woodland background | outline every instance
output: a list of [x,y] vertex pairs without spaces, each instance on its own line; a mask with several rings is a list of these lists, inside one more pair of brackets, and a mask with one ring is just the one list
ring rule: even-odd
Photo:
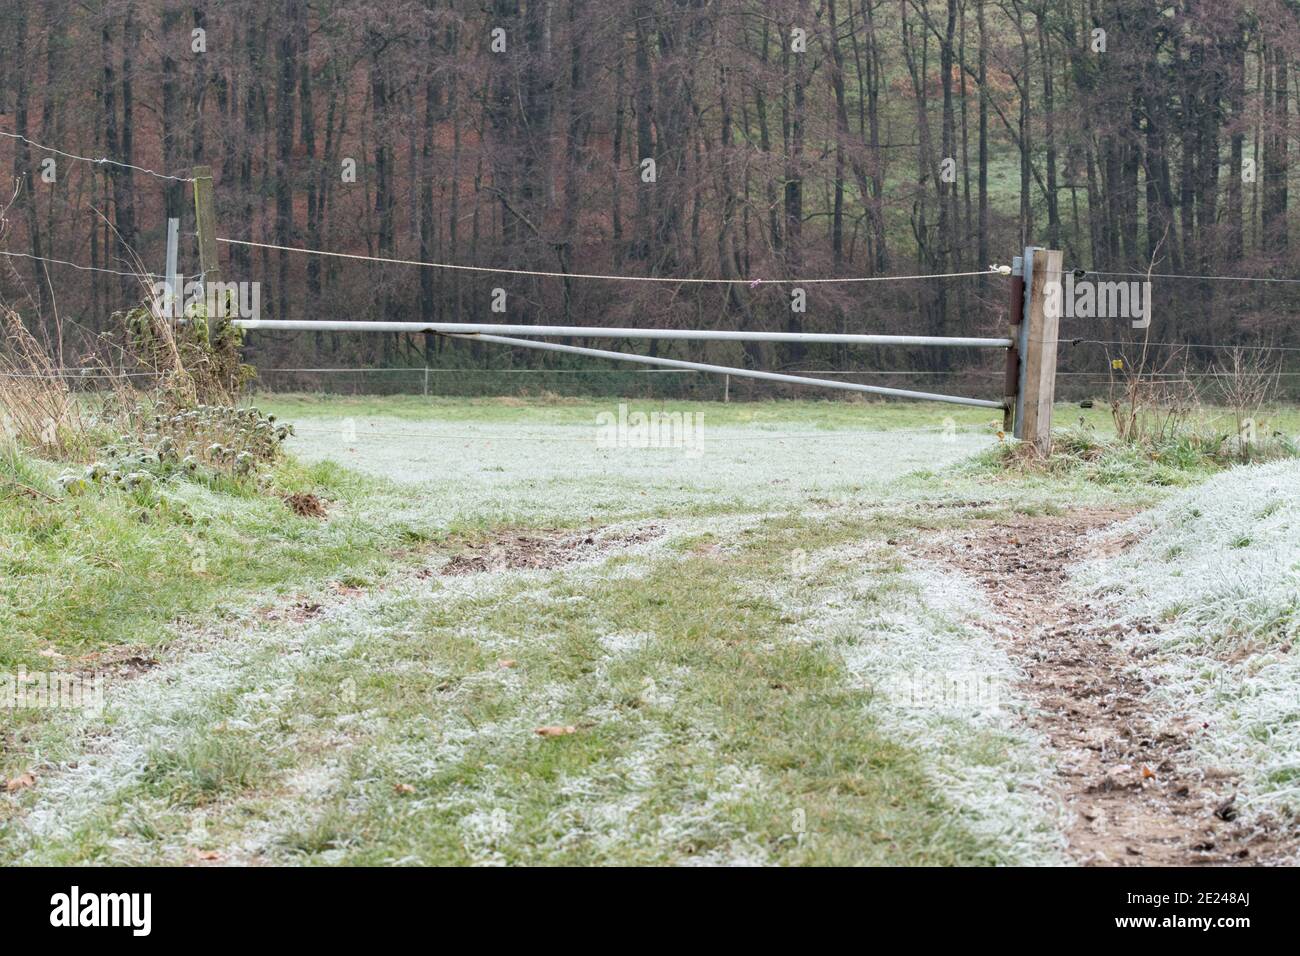
[[[196,163],[214,167],[220,236],[291,246],[439,262],[567,272],[764,279],[958,272],[1009,262],[1026,243],[1064,249],[1067,268],[1283,278],[1299,276],[1289,184],[1300,80],[1300,3],[1288,0],[348,0],[173,2],[169,0],[3,0],[0,19],[0,129],[71,152],[188,176]],[[1002,335],[1007,322],[1006,280],[996,276],[807,288],[807,313],[792,312],[788,290],[770,285],[697,286],[484,275],[222,246],[224,279],[261,282],[263,318],[385,319]],[[41,181],[42,150],[0,137],[5,250],[109,269],[163,269],[167,217],[182,218],[182,272],[198,272],[190,186],[116,166],[57,158],[57,182]],[[1300,284],[1156,279],[1152,340],[1187,344],[1192,370],[1212,370],[1227,345],[1266,345],[1293,370]],[[20,258],[1,257],[0,295],[73,364],[119,332],[113,314],[142,299],[138,280]],[[430,337],[254,333],[247,352],[274,388],[311,382],[272,367],[559,367],[565,358],[484,350]],[[1001,356],[932,350],[676,345],[659,352],[780,369],[912,370],[886,383],[920,380],[998,397]],[[1078,392],[1104,386],[1116,342],[1140,336],[1124,320],[1064,320],[1062,364]],[[502,391],[516,386],[472,375],[449,387]],[[707,387],[694,376],[653,376],[682,390]],[[507,289],[508,312],[490,311],[495,287]],[[658,181],[642,183],[641,160],[654,158]],[[493,29],[505,29],[506,52],[491,51]],[[806,53],[791,50],[795,29],[806,31]],[[944,158],[955,160],[955,183],[939,175]],[[343,181],[344,160],[355,160],[356,182]]]

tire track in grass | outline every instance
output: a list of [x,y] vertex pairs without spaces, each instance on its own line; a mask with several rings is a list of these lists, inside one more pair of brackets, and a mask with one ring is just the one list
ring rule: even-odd
[[871,691],[871,712],[884,734],[918,753],[935,790],[950,804],[952,825],[971,834],[984,848],[987,862],[1012,865],[1053,864],[1063,860],[1057,805],[1051,794],[1051,773],[1039,739],[1016,724],[1025,702],[1013,691],[1020,672],[978,625],[991,618],[975,590],[931,563],[904,568],[884,538],[871,536],[802,556],[786,576],[758,584],[795,618],[791,638],[827,648],[841,659],[852,684]]
[[[250,609],[223,623],[177,639],[167,651],[165,665],[112,689],[104,717],[57,713],[46,733],[64,743],[59,754],[51,755],[34,788],[22,795],[23,808],[0,825],[0,854],[24,862],[107,859],[123,862],[192,862],[197,848],[183,842],[193,831],[220,842],[224,804],[242,803],[257,821],[244,844],[225,840],[221,856],[227,862],[256,859],[284,826],[274,821],[301,820],[301,805],[317,802],[329,791],[330,767],[302,763],[303,758],[324,751],[335,766],[345,763],[355,739],[371,732],[364,709],[339,715],[338,726],[325,730],[283,725],[305,715],[284,713],[297,682],[320,662],[347,659],[372,620],[401,595],[428,591],[423,571],[397,576],[367,594],[348,587],[314,597],[309,617]],[[491,589],[495,583],[454,579],[458,595]],[[332,697],[356,691],[343,675],[328,691]],[[658,547],[657,542],[634,535],[634,550]],[[609,554],[598,548],[591,553],[598,561]]]
[[[667,522],[663,537],[562,570],[489,572],[452,578],[413,577],[383,591],[343,597],[308,622],[261,621],[248,633],[230,626],[224,639],[132,683],[98,759],[51,777],[32,798],[26,860],[193,862],[196,850],[216,853],[213,862],[545,862],[550,863],[995,862],[1002,858],[986,838],[972,833],[927,772],[924,757],[877,727],[870,688],[856,685],[846,660],[814,642],[793,640],[789,608],[739,586],[743,579],[779,577],[785,565],[772,551],[783,515],[750,515]],[[578,727],[574,735],[542,740],[532,731],[552,722]],[[220,771],[207,789],[189,790],[214,767]],[[270,758],[250,769],[240,761]]]
[[[788,639],[786,613],[771,602],[749,596],[735,581],[755,571],[755,557],[740,541],[764,541],[769,520],[717,521],[711,535],[726,545],[700,554],[688,538],[646,557],[648,572],[630,576],[606,565],[570,569],[566,574],[507,573],[499,589],[473,601],[441,602],[419,621],[406,654],[446,660],[460,644],[466,656],[445,697],[424,705],[418,728],[400,700],[390,697],[386,732],[355,752],[348,783],[309,828],[284,837],[283,845],[324,862],[618,863],[993,862],[1000,858],[986,840],[972,836],[934,788],[912,751],[883,736],[872,726],[871,696],[827,650]],[[573,724],[577,733],[544,741],[531,732],[540,722]],[[448,761],[437,756],[452,725],[462,748]],[[510,653],[515,666],[494,669],[495,656]]]
[[1240,782],[1228,769],[1204,765],[1195,755],[1192,741],[1197,729],[1188,718],[1156,705],[1154,691],[1158,679],[1126,645],[1127,628],[1107,624],[1092,601],[1076,600],[1065,588],[1071,568],[1089,555],[1090,535],[1128,517],[1128,512],[1084,510],[1059,517],[1018,517],[983,523],[948,538],[917,543],[915,551],[956,568],[975,579],[1002,618],[995,631],[1026,672],[1021,687],[1036,705],[1027,715],[1028,726],[1047,737],[1057,766],[1056,787],[1072,814],[1066,826],[1069,855],[1078,863],[1108,865],[1191,865],[1278,861],[1293,852],[1275,829],[1242,824],[1231,800]]
[[[369,832],[376,819],[388,821],[380,843],[423,843],[462,862],[562,862],[614,854],[649,862],[662,856],[662,839],[684,841],[719,823],[719,813],[711,811],[704,822],[660,815],[654,840],[630,825],[655,787],[664,760],[698,765],[716,760],[713,732],[696,718],[688,733],[660,724],[691,675],[688,668],[671,668],[648,680],[626,673],[653,640],[654,635],[587,626],[601,615],[584,597],[612,588],[640,589],[646,574],[629,574],[626,561],[549,575],[502,573],[496,592],[479,600],[446,604],[421,629],[431,632],[430,650],[441,634],[471,640],[491,655],[512,654],[508,669],[495,664],[461,675],[443,716],[460,707],[468,721],[462,753],[447,765],[430,766],[431,738],[379,742],[358,772],[354,791],[324,815],[320,827],[337,832]],[[536,726],[565,720],[579,727],[573,738],[538,740]],[[393,860],[395,851],[373,846],[357,854],[331,853],[329,859]],[[391,780],[413,780],[411,800],[394,802]],[[703,797],[721,805],[740,781],[729,780]],[[474,700],[473,688],[484,683],[506,692],[491,701]],[[715,520],[719,528],[754,522],[751,517]],[[318,836],[288,840],[306,846],[322,843]],[[580,759],[550,761],[547,755],[566,753]],[[519,624],[541,618],[540,626],[530,629]],[[416,853],[421,862],[448,860]],[[484,714],[501,716],[485,723]]]
[[[1176,495],[1157,507],[1107,531],[1100,542],[1099,555],[1072,574],[1072,588],[1098,604],[1104,621],[1153,678],[1152,702],[1167,712],[1189,716],[1195,728],[1188,743],[1201,765],[1230,768],[1241,783],[1234,805],[1242,824],[1289,834],[1288,864],[1300,858],[1300,834],[1296,830],[1300,772],[1300,666],[1294,647],[1300,635],[1300,462],[1290,460],[1235,468]],[[1131,547],[1116,546],[1136,538]]]

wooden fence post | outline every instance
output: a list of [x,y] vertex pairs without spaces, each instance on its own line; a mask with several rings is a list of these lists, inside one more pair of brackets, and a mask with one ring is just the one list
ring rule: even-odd
[[1003,434],[1013,433],[1013,424],[1018,422],[1016,407],[1019,393],[1020,353],[1018,346],[1020,329],[1024,312],[1024,265],[1022,257],[1014,257],[1010,279],[1010,298],[1008,320],[1008,335],[1013,344],[1007,349],[1004,382],[1004,403]]
[[[196,223],[200,267],[206,300],[209,283],[217,283],[221,281],[216,239],[215,235],[216,219],[212,171],[210,166],[197,166],[193,168]],[[208,317],[219,320],[224,319],[225,311],[224,297],[218,297],[217,308],[218,315]]]
[[[1051,452],[1051,427],[1054,398],[1059,330],[1062,262],[1062,251],[1030,247],[1025,250],[1024,263],[1026,290],[1024,312],[1018,339],[1021,358],[1016,407],[1015,437],[1031,444],[1044,456]],[[1053,307],[1048,307],[1049,289],[1053,298]]]

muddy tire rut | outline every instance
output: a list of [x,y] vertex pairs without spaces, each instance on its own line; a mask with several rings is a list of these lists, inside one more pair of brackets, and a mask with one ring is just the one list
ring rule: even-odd
[[[1282,862],[1295,852],[1294,840],[1270,818],[1244,822],[1234,806],[1238,782],[1232,773],[1198,763],[1188,742],[1208,730],[1190,716],[1157,714],[1149,701],[1153,678],[1144,672],[1139,659],[1124,646],[1129,633],[1104,623],[1097,608],[1072,601],[1064,588],[1072,565],[1100,553],[1089,534],[1128,517],[1127,511],[1083,510],[1064,516],[1026,516],[978,524],[954,536],[917,542],[911,549],[919,556],[957,569],[978,584],[1001,619],[994,631],[1027,678],[1019,689],[1032,705],[1024,720],[1049,742],[1056,769],[1056,789],[1068,813],[1065,830],[1068,853],[1075,862],[1086,865],[1216,865]],[[1159,625],[1143,624],[1148,633]]]
[[626,529],[597,529],[587,532],[540,531],[525,533],[504,532],[496,534],[453,555],[439,571],[440,575],[449,576],[516,570],[544,570],[561,568],[577,562],[595,559],[615,550],[657,539],[663,535],[664,529],[656,524]]

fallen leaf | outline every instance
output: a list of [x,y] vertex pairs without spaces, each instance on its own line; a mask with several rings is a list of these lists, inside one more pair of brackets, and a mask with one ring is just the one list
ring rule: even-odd
[[8,780],[5,785],[6,792],[11,793],[33,786],[35,783],[35,777],[30,773],[23,773],[16,777]]
[[517,665],[517,661],[513,659],[499,659],[498,662],[499,667],[504,668],[512,668]]
[[1142,768],[1142,779],[1152,779],[1156,777],[1156,774],[1145,765]]
[[544,737],[555,737],[573,734],[578,729],[574,726],[570,725],[564,726],[555,725],[536,728],[535,733]]
[[415,792],[414,786],[407,783],[399,783],[394,786],[395,792],[399,794],[411,794]]

